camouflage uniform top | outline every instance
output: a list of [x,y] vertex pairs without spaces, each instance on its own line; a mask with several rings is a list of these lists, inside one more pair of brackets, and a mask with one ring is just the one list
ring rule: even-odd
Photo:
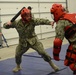
[[32,43],[33,37],[36,37],[35,30],[35,26],[37,25],[41,25],[39,24],[44,25],[45,24],[46,25],[50,25],[50,22],[52,22],[47,19],[42,19],[36,18],[32,18],[32,20],[28,23],[24,23],[23,24],[22,19],[17,20],[12,23],[12,25],[8,26],[7,27],[5,22],[3,26],[5,26],[3,27],[7,29],[12,28],[16,28],[17,31],[19,35],[19,44],[24,44],[25,47],[26,43],[25,45],[26,41],[30,41],[28,42],[32,44],[33,42]]
[[[65,37],[65,33],[64,28],[69,25],[70,26],[74,25],[73,24],[67,20],[59,20],[57,24],[55,29],[56,35],[56,36],[54,37],[59,38],[63,41],[64,37]],[[71,43],[73,43],[74,48],[76,49],[76,45],[75,47],[76,43],[74,43],[76,40],[76,33],[72,38],[68,39]]]

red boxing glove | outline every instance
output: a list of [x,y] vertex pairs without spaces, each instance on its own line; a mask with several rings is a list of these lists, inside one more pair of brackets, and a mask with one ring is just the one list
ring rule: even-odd
[[54,43],[53,52],[53,56],[56,61],[57,61],[61,60],[59,58],[60,49],[61,51],[62,40],[58,38],[55,38]]
[[61,60],[60,59],[59,56],[54,56],[53,54],[53,58],[57,61]]

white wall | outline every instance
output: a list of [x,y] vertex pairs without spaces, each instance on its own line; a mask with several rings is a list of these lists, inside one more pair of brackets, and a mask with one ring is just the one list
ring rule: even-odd
[[72,13],[76,13],[76,0],[68,0],[68,7],[70,12]]
[[[21,8],[25,6],[26,7],[30,6],[34,9],[32,9],[32,13],[34,13],[34,16],[38,18],[38,17],[41,18],[46,18],[52,21],[50,13],[50,9],[53,3],[60,3],[64,5],[65,7],[66,5],[66,0],[0,0],[0,10],[1,8],[0,13],[0,18],[1,22],[2,32],[7,40],[8,44],[11,45],[18,44],[18,35],[16,30],[14,29],[8,29],[8,30],[3,28],[3,23],[4,23],[10,20]],[[36,27],[36,32],[40,40],[41,39],[55,36],[55,31],[54,33],[55,28],[51,29],[53,28],[50,26],[45,26],[47,25],[41,26],[42,25]],[[3,42],[4,47],[5,45],[4,40]],[[20,18],[20,17],[21,16],[17,17]]]

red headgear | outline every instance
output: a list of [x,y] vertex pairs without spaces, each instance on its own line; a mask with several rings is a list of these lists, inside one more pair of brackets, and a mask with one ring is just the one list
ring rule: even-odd
[[23,21],[29,21],[31,18],[31,10],[27,9],[29,8],[24,8],[21,12],[21,17]]
[[51,15],[52,13],[54,17],[54,21],[57,22],[66,12],[65,13],[65,8],[60,4],[53,4],[51,10],[50,8]]

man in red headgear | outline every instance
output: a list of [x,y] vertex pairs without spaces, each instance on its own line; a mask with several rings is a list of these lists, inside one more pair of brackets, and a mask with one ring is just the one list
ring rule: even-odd
[[56,26],[55,30],[56,34],[54,41],[53,52],[53,56],[55,60],[59,61],[60,60],[59,56],[59,52],[60,54],[62,44],[64,37],[68,40],[69,44],[66,54],[64,62],[65,65],[70,67],[70,69],[74,72],[72,73],[76,75],[76,13],[71,14],[66,11],[64,7],[60,4],[53,4],[51,9],[50,10],[51,14],[53,17],[54,22],[56,22]]

